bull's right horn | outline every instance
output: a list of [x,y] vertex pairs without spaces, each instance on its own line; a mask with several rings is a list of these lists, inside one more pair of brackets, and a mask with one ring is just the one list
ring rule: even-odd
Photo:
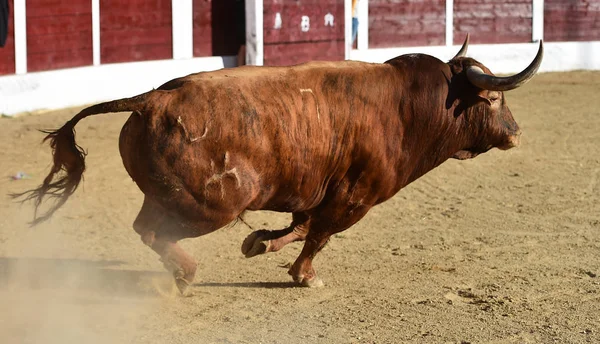
[[466,71],[467,79],[475,86],[485,90],[502,91],[506,91],[514,89],[526,83],[534,76],[541,64],[543,57],[543,42],[540,40],[538,53],[530,65],[518,74],[506,77],[499,77],[487,74],[478,66],[470,66]]
[[468,49],[469,40],[470,36],[468,32],[465,39],[465,40],[461,48],[458,52],[452,59],[454,59],[460,57],[465,57]]

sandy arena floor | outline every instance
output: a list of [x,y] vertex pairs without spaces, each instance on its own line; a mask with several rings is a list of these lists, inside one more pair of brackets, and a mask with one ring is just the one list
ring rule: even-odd
[[[179,297],[156,255],[143,245],[131,225],[142,203],[142,194],[125,172],[118,151],[118,134],[128,114],[113,114],[86,119],[78,125],[78,142],[89,152],[84,184],[51,221],[31,229],[27,224],[33,213],[31,204],[17,205],[4,195],[37,186],[50,166],[49,147],[39,144],[42,136],[36,129],[57,128],[80,109],[71,109],[0,119],[1,166],[0,197],[0,332],[3,343],[501,343],[600,343],[600,112],[599,108],[600,72],[539,74],[531,83],[507,94],[508,104],[524,133],[521,147],[505,152],[494,150],[471,161],[449,161],[401,191],[396,197],[372,210],[367,217],[349,230],[335,236],[315,260],[315,267],[327,285],[320,289],[294,288],[285,266],[296,258],[302,244],[291,244],[280,252],[245,260],[240,251],[241,241],[252,231],[241,222],[204,237],[183,241],[183,246],[201,262],[191,297]],[[246,215],[247,222],[256,228],[283,228],[291,217],[287,214],[257,212]],[[21,170],[33,178],[14,181],[9,178]]]

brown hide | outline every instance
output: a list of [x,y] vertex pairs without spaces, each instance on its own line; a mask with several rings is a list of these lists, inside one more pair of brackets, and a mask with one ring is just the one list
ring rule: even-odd
[[[214,230],[232,220],[246,209],[253,210],[264,209],[289,212],[303,212],[318,207],[327,196],[335,198],[346,192],[348,203],[371,206],[388,199],[401,188],[444,161],[462,148],[461,117],[454,117],[452,109],[445,109],[451,72],[447,65],[429,56],[416,55],[402,60],[403,64],[369,64],[356,62],[314,63],[288,68],[265,68],[247,67],[193,75],[169,82],[153,92],[141,114],[133,114],[122,130],[120,147],[126,169],[146,195],[155,199],[172,213],[185,213],[195,221],[210,219],[214,224],[180,236],[196,236]],[[190,193],[191,208],[181,207],[181,195]]]

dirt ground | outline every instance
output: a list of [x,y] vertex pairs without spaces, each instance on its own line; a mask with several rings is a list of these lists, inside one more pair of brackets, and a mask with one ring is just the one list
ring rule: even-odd
[[[403,190],[392,199],[372,210],[360,223],[333,238],[315,260],[315,267],[327,286],[319,289],[296,288],[284,267],[298,256],[302,244],[291,244],[280,252],[245,260],[239,246],[251,230],[241,222],[201,238],[182,241],[184,246],[201,264],[189,297],[179,296],[155,254],[142,244],[131,225],[142,203],[142,194],[125,172],[118,151],[118,134],[128,115],[114,114],[85,119],[78,126],[78,142],[89,151],[84,185],[50,221],[31,229],[28,224],[33,215],[32,204],[18,205],[4,195],[37,186],[50,166],[49,147],[39,144],[42,136],[36,129],[57,128],[80,109],[69,109],[0,119],[1,166],[0,197],[0,332],[3,343],[510,343],[600,343],[600,187],[598,182],[600,167],[600,72],[542,73],[524,87],[507,93],[508,103],[523,132],[521,147],[506,152],[495,150],[469,161],[450,160]],[[255,228],[283,228],[290,220],[288,213],[257,212],[246,214],[246,221]],[[11,180],[17,172],[25,172],[31,179]]]

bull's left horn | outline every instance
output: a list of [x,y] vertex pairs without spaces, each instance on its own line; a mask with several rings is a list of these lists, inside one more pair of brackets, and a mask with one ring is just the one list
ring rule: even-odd
[[543,57],[543,43],[540,39],[539,49],[537,55],[528,67],[518,74],[506,77],[499,77],[487,74],[479,67],[475,66],[470,66],[466,71],[468,80],[474,85],[482,89],[497,91],[506,91],[514,89],[526,83],[534,76],[541,64]]
[[460,57],[465,57],[468,49],[470,34],[469,36],[468,32],[464,42],[462,46],[458,52],[452,59],[454,59]]

